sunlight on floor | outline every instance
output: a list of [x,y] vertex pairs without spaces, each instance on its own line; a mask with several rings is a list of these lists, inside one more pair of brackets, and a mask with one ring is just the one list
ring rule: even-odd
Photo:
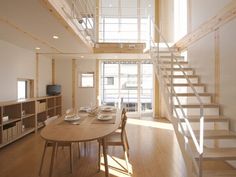
[[165,122],[159,122],[161,121],[157,122],[158,121],[144,120],[136,119],[128,118],[128,119],[127,123],[130,124],[143,126],[155,128],[170,130],[173,130],[173,127],[171,123]]
[[[113,156],[109,156],[108,154],[107,159],[108,157],[109,173],[111,174],[118,177],[129,177],[133,174],[132,170],[132,166],[129,162],[130,175],[127,170],[126,161],[123,159],[118,158]],[[101,170],[104,171],[105,171],[104,163],[104,159],[102,156],[101,161]]]

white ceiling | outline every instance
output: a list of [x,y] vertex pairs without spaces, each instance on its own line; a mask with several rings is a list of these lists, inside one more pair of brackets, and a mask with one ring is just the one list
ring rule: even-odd
[[[80,40],[76,37],[63,26],[55,17],[50,14],[49,10],[42,5],[42,0],[0,0],[0,40],[4,40],[14,44],[20,47],[35,51],[35,47],[40,47],[39,53],[89,53],[90,51],[88,47]],[[54,35],[58,35],[59,39],[56,40],[51,37]]]

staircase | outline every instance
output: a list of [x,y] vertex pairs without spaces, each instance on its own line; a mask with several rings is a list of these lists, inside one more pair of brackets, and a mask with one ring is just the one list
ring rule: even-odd
[[[188,168],[192,170],[189,176],[198,177],[236,177],[236,169],[227,164],[228,160],[236,160],[236,133],[229,130],[229,119],[220,114],[220,105],[213,102],[213,94],[207,92],[207,88],[205,84],[201,82],[201,78],[196,73],[194,69],[190,67],[187,61],[174,50],[161,50],[155,45],[150,53],[156,69],[156,74],[158,78],[162,94],[164,96],[166,105],[169,109],[167,110],[169,119],[173,124],[176,134]],[[223,163],[228,168],[221,168]]]

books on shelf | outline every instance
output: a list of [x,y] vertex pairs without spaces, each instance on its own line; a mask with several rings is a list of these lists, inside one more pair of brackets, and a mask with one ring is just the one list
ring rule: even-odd
[[19,121],[17,122],[11,126],[9,126],[4,129],[3,130],[2,143],[6,143],[12,140],[21,135],[22,131],[22,123],[23,122]]

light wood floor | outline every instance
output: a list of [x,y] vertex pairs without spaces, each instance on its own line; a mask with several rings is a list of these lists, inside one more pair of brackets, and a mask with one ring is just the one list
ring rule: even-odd
[[[137,177],[186,177],[185,167],[177,141],[171,126],[168,122],[164,120],[154,121],[151,119],[146,120],[130,119],[128,120],[127,129],[128,137],[130,145],[130,166],[132,166],[132,176]],[[39,165],[44,144],[44,141],[40,138],[39,134],[31,134],[14,143],[5,147],[0,150],[0,177],[34,177],[38,176]],[[74,154],[74,170],[73,174],[70,174],[69,163],[69,151],[67,148],[59,149],[53,175],[55,177],[100,177],[104,176],[104,172],[97,173],[97,142],[92,142],[87,145],[86,154],[83,148],[81,148],[81,159],[77,158],[76,147]],[[119,176],[124,177],[129,176],[125,170],[126,166],[124,161],[123,152],[121,147],[111,147],[109,150],[110,177]],[[48,173],[51,151],[49,147],[43,169],[42,177],[47,177]]]

